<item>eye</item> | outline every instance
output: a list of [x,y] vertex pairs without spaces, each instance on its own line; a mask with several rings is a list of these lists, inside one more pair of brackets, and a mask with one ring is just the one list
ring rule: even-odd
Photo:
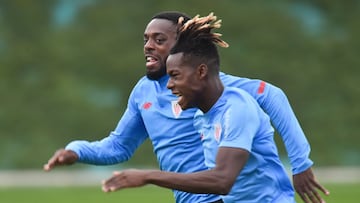
[[149,40],[150,39],[144,38],[143,41],[145,45]]
[[161,38],[156,38],[155,40],[157,44],[163,44],[166,40],[167,39]]
[[177,80],[179,78],[179,74],[177,73],[173,73],[175,74],[171,74],[170,76],[172,79],[173,80]]

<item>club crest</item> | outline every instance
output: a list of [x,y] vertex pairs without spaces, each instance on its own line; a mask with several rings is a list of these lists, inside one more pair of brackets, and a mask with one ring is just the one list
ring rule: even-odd
[[172,111],[173,114],[175,118],[178,118],[180,115],[182,111],[181,107],[180,106],[177,102],[178,101],[171,101]]
[[215,140],[219,143],[221,136],[222,129],[220,123],[216,123],[218,124],[215,124],[214,129],[214,136]]

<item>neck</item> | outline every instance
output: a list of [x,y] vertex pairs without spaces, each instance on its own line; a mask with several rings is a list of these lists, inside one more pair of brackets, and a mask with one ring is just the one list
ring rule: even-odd
[[209,111],[212,107],[218,100],[221,96],[224,90],[224,87],[219,77],[215,77],[217,78],[215,80],[211,80],[211,82],[208,82],[203,92],[202,97],[203,98],[199,104],[199,109],[203,112],[205,113]]

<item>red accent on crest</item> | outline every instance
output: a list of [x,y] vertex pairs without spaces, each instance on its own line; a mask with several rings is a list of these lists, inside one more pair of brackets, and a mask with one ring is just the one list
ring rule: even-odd
[[215,128],[215,137],[216,141],[218,141],[219,143],[221,132],[221,126],[220,125],[216,125]]
[[262,94],[264,91],[266,83],[263,81],[261,81],[258,89],[258,94]]
[[152,106],[152,103],[150,102],[146,102],[145,104],[144,102],[143,108],[147,110],[148,109]]
[[179,115],[180,114],[181,108],[179,104],[177,103],[175,104],[174,105],[174,109],[175,115]]

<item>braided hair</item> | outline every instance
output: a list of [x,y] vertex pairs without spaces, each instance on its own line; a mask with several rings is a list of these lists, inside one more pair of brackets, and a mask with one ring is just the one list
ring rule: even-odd
[[211,31],[216,28],[221,28],[221,20],[217,20],[217,17],[212,13],[208,14],[210,15],[204,17],[200,17],[197,15],[193,18],[184,22],[185,19],[181,17],[178,20],[178,38],[177,42],[171,50],[169,54],[175,54],[181,52],[183,53],[183,58],[184,62],[196,66],[203,63],[212,68],[210,69],[217,73],[219,71],[220,61],[219,55],[216,44],[217,45],[225,48],[229,46],[226,42],[220,39],[221,33],[212,33]]

